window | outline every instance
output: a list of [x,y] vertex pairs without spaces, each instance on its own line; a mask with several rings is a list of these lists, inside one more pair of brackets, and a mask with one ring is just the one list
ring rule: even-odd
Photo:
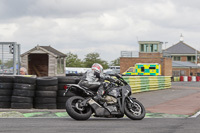
[[120,66],[110,66],[110,69],[115,69],[113,70],[120,69]]
[[63,74],[64,72],[64,58],[58,58],[57,61],[57,74]]
[[173,61],[180,61],[181,59],[181,57],[179,56],[174,56],[173,59]]
[[144,52],[144,44],[141,44],[141,52]]
[[148,44],[141,44],[141,52],[148,52]]
[[144,72],[144,67],[141,67],[141,72]]
[[128,72],[133,72],[133,68],[131,68],[126,71]]
[[176,71],[172,71],[172,73],[173,77],[180,76],[180,71],[178,70],[174,70]]
[[157,69],[154,67],[149,67],[149,69]]
[[140,47],[141,52],[158,52],[158,44],[141,44]]
[[141,52],[148,52],[148,44],[141,44]]
[[153,52],[153,44],[150,44],[150,52]]
[[153,46],[153,52],[158,52],[158,46],[159,45],[155,44]]
[[119,66],[114,69],[120,69],[120,66]]
[[195,56],[187,56],[187,61],[194,62],[196,60]]
[[158,45],[156,44],[150,44],[150,52],[158,52]]
[[185,76],[186,74],[187,73],[183,70],[180,70],[180,76]]

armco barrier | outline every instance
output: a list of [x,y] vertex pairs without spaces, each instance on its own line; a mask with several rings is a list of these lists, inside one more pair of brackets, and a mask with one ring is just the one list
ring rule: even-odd
[[123,78],[128,82],[132,89],[132,93],[142,92],[156,90],[171,88],[171,77],[169,76],[124,76]]

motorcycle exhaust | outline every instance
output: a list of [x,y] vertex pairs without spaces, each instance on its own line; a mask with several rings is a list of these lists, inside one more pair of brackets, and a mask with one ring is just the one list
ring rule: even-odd
[[100,105],[95,101],[92,99],[91,98],[88,102],[90,106],[94,109],[95,113],[95,115],[100,117],[105,116],[109,116],[110,114],[110,112],[106,109]]

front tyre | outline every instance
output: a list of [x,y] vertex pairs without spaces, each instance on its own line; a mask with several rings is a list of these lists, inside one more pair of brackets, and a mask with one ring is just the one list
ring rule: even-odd
[[131,99],[131,101],[128,99],[127,98],[125,105],[125,112],[126,116],[133,120],[142,120],[145,116],[146,112],[144,107],[139,101],[135,99]]
[[72,96],[74,97],[70,97],[66,102],[66,110],[70,117],[71,117],[76,120],[85,120],[89,119],[92,113],[92,110],[90,106],[81,107],[79,106],[80,104],[84,99],[83,97],[77,96]]

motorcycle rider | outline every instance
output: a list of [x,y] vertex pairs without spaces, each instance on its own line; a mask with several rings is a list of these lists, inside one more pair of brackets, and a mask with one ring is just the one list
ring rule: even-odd
[[102,97],[105,91],[106,87],[106,83],[104,83],[104,80],[112,81],[116,81],[108,75],[103,74],[103,66],[98,63],[94,63],[91,68],[91,69],[86,72],[81,79],[79,83],[80,86],[84,86],[91,90],[98,93],[97,94],[94,98],[96,99],[94,100],[100,101],[98,100],[102,101],[104,101],[106,100],[102,98],[104,97]]

